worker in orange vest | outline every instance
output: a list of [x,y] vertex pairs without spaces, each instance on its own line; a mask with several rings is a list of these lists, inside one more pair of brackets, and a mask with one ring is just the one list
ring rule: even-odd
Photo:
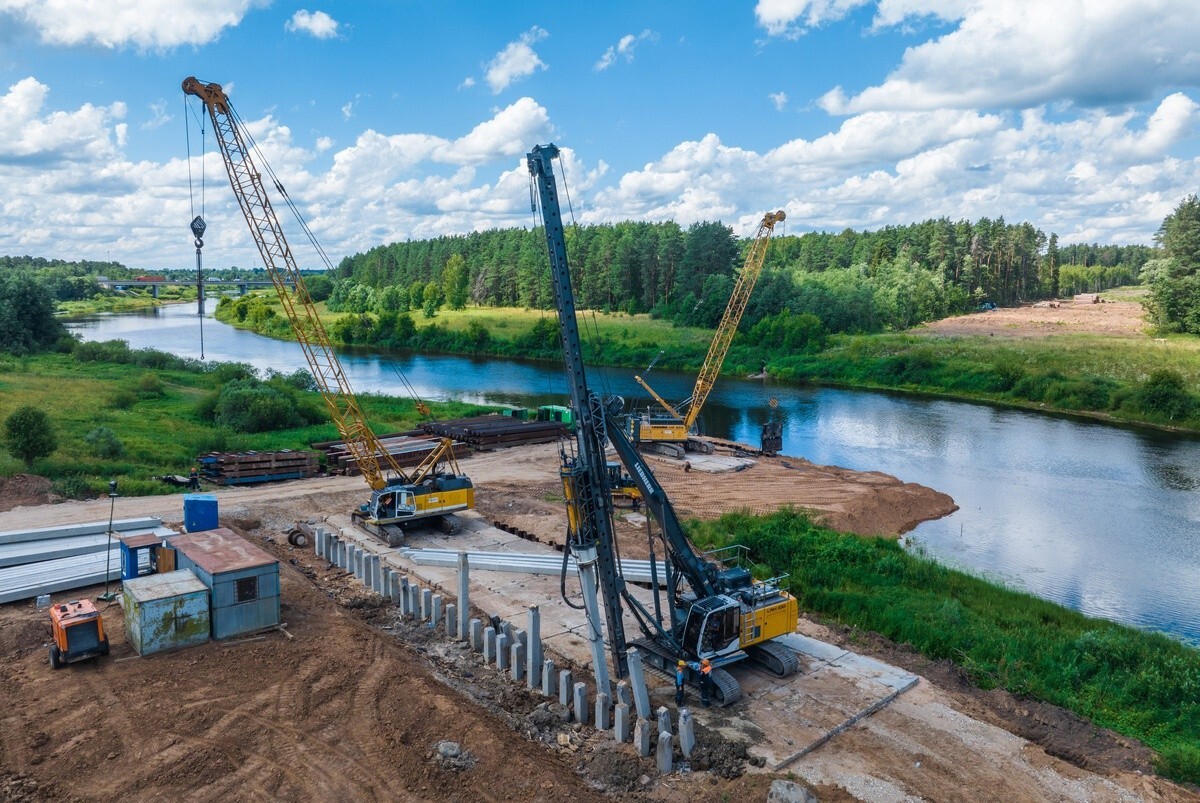
[[706,707],[710,707],[710,700],[712,693],[713,683],[711,674],[712,668],[710,661],[706,658],[701,660],[700,665],[700,687],[702,704]]

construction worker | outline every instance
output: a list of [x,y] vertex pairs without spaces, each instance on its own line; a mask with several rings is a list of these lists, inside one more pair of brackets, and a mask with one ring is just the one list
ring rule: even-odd
[[200,481],[198,469],[193,466],[189,473],[188,482],[188,489],[191,490],[196,491],[200,490]]
[[710,661],[706,658],[700,661],[700,687],[702,704],[706,707],[710,707],[710,699],[712,695],[713,683],[711,674],[712,668]]
[[686,682],[688,663],[682,659],[677,662],[677,667],[675,675],[675,701],[678,706],[682,706],[685,698],[685,684]]

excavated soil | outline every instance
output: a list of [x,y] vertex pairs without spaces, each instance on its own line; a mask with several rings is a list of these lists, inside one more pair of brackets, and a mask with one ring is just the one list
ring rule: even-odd
[[7,478],[0,478],[0,511],[7,511],[20,506],[32,506],[48,504],[60,500],[58,496],[52,493],[52,483],[44,477],[27,474],[17,474]]

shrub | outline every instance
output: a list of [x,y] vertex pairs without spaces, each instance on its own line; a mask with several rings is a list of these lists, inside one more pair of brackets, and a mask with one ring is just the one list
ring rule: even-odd
[[102,426],[93,429],[83,437],[94,456],[105,459],[119,458],[125,454],[124,445],[111,429]]
[[110,398],[108,405],[111,409],[126,410],[137,404],[138,399],[137,395],[131,390],[124,388],[115,391]]
[[236,380],[226,384],[220,391],[213,408],[213,419],[218,425],[227,426],[236,431],[249,433],[271,431],[296,427],[305,423],[292,397],[274,387],[249,380]]
[[164,387],[162,381],[156,373],[148,372],[139,377],[136,387],[138,394],[143,397],[160,396],[164,395]]
[[28,404],[14,410],[5,421],[5,443],[10,452],[25,463],[28,468],[32,468],[34,461],[52,454],[58,445],[57,436],[48,415],[43,411]]
[[1196,406],[1196,398],[1187,391],[1185,380],[1178,372],[1161,369],[1153,372],[1134,395],[1137,405],[1148,415],[1159,416],[1171,421],[1184,420],[1191,416]]

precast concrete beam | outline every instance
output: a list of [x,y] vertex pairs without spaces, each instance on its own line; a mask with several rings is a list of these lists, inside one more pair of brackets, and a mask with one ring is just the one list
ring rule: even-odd
[[520,681],[524,679],[525,673],[525,651],[520,643],[514,643],[510,645],[510,655],[511,677],[513,681]]
[[619,743],[624,743],[630,740],[631,735],[630,730],[630,709],[628,704],[622,703],[617,703],[614,708],[614,738]]
[[573,687],[573,714],[577,722],[584,724],[588,723],[587,693],[587,688],[585,683],[581,682],[576,682]]
[[685,758],[690,758],[695,747],[695,739],[694,722],[690,709],[684,708],[679,711],[679,721],[678,725],[680,745],[682,753]]
[[607,730],[611,727],[610,722],[610,703],[608,694],[598,693],[595,700],[594,725],[598,730]]
[[466,553],[460,553],[458,560],[458,577],[457,600],[458,622],[457,633],[459,639],[464,641],[468,638],[469,616],[469,561]]
[[485,664],[491,665],[496,659],[496,647],[498,635],[494,627],[488,626],[484,632],[483,649],[482,651]]
[[472,618],[469,622],[470,638],[470,643],[471,649],[475,652],[481,652],[483,648],[483,630],[481,620]]
[[496,668],[502,672],[509,670],[510,641],[507,635],[503,633],[499,633],[496,638]]
[[565,706],[570,706],[572,701],[571,698],[573,683],[572,672],[568,669],[564,669],[559,672],[558,684],[559,704]]
[[673,757],[672,734],[668,731],[660,731],[657,746],[657,767],[660,773],[665,774],[671,774],[673,767]]
[[635,648],[629,648],[627,652],[627,661],[630,677],[630,685],[633,693],[638,719],[650,719],[651,713],[648,691],[640,652]]
[[642,757],[648,757],[650,754],[650,744],[651,724],[649,720],[639,717],[636,721],[633,733],[633,741],[637,754]]

